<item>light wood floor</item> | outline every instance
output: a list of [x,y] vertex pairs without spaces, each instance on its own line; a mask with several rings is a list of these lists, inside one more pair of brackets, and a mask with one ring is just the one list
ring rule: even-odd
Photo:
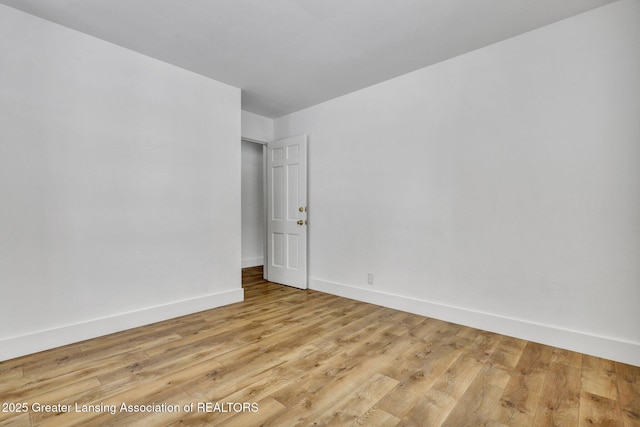
[[[308,290],[303,291],[262,281],[259,267],[243,271],[246,301],[239,303],[0,363],[0,404],[27,403],[28,413],[0,412],[0,425],[113,425],[176,426],[180,425],[291,426],[297,425],[510,426],[640,426],[640,368]],[[121,405],[166,405],[163,411],[151,413],[121,411]],[[72,405],[72,409],[48,408],[49,412],[33,412],[33,404]],[[93,412],[78,412],[73,405],[93,405]],[[179,405],[180,412],[168,412],[167,405]],[[194,412],[185,412],[184,406],[194,403]],[[108,412],[110,404],[116,405],[115,416]]]

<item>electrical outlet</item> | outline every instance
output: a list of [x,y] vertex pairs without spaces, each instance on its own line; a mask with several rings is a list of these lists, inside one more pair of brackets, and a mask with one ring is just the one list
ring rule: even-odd
[[368,273],[367,278],[368,283],[369,285],[373,285],[374,283],[374,277],[373,273]]

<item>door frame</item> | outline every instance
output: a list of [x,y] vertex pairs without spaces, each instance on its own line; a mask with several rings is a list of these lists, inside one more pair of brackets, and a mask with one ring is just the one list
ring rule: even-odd
[[[267,265],[270,259],[270,254],[268,240],[268,199],[267,156],[267,149],[269,142],[245,137],[241,137],[241,141],[249,142],[258,144],[262,146],[262,160],[263,168],[262,172],[263,200],[263,210],[262,214],[263,224],[263,279],[267,280],[268,265]],[[308,227],[307,229],[306,267],[307,285],[308,288],[308,268],[309,264],[308,253]],[[309,198],[308,175],[307,178],[307,207],[309,204]],[[308,147],[308,134],[303,134],[306,138]],[[307,154],[307,166],[308,164],[308,152]]]

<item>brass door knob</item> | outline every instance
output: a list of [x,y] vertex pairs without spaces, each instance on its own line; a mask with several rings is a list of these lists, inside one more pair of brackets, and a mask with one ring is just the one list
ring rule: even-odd
[[304,221],[302,220],[298,220],[297,223],[299,225],[303,225],[304,223]]

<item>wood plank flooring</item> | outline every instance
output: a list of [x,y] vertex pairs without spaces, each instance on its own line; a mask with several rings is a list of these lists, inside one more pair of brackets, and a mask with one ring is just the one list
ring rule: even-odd
[[243,270],[246,301],[0,363],[0,426],[142,425],[147,426],[301,426],[311,425],[430,426],[640,426],[640,368],[309,290],[304,291],[263,281],[261,267]]

